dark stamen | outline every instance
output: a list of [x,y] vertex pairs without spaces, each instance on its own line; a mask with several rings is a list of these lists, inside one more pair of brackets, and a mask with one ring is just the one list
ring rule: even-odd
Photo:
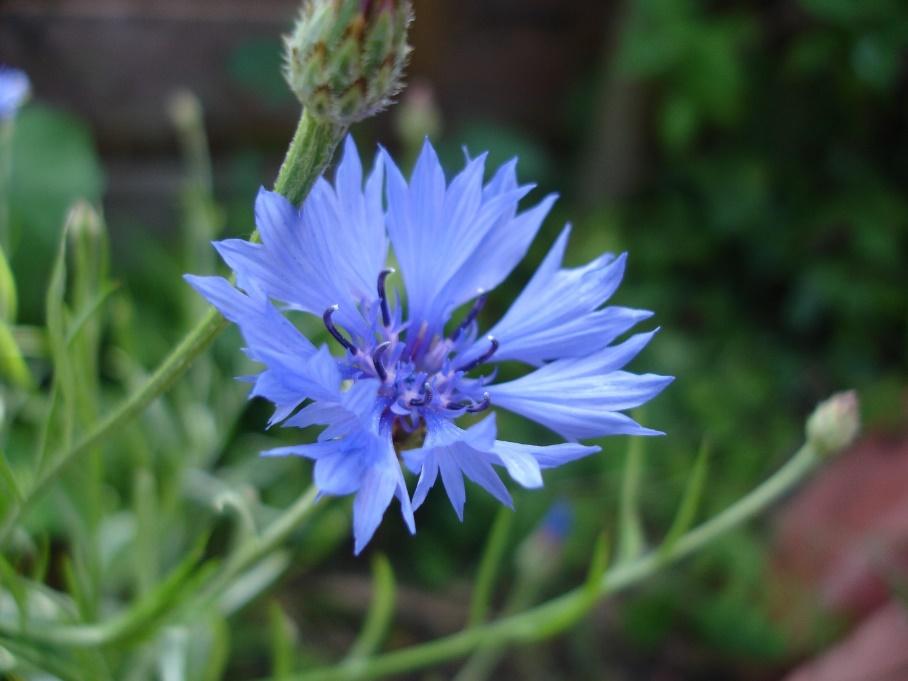
[[490,396],[488,392],[484,392],[480,402],[472,404],[471,406],[466,407],[466,411],[470,413],[476,413],[481,412],[489,408],[491,401]]
[[479,357],[463,366],[458,368],[457,371],[461,371],[465,373],[482,364],[489,360],[497,350],[499,346],[499,342],[492,336],[488,336],[488,339],[491,345],[489,349]]
[[380,301],[383,325],[386,327],[390,326],[391,322],[390,310],[385,287],[385,281],[388,276],[396,271],[394,268],[389,268],[380,272],[377,283],[377,290]]
[[429,384],[425,383],[423,387],[423,396],[420,398],[415,398],[410,400],[409,404],[411,407],[418,406],[423,406],[428,404],[432,401],[433,397],[433,393]]
[[339,309],[339,306],[335,304],[324,311],[323,316],[323,320],[326,327],[330,334],[345,348],[355,355],[358,351],[356,347],[347,339],[343,336],[333,322],[332,319],[333,314]]
[[455,342],[476,318],[483,308],[488,298],[488,293],[482,293],[474,302],[472,307],[465,317],[451,335],[451,340]]
[[371,356],[373,365],[378,376],[383,383],[387,378],[387,372],[381,360],[382,356],[391,344],[388,340],[377,346],[373,351]]

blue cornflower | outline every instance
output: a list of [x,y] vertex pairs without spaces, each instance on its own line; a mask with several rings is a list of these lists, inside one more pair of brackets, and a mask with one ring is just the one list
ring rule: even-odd
[[[618,344],[611,343],[651,312],[603,305],[616,289],[625,271],[625,256],[605,255],[577,269],[561,267],[569,230],[565,229],[533,278],[488,335],[478,336],[476,320],[488,295],[521,261],[556,198],[551,195],[522,213],[517,204],[533,187],[516,183],[515,160],[503,166],[484,184],[485,155],[468,161],[465,168],[448,184],[432,145],[425,143],[409,184],[384,150],[366,181],[354,143],[348,137],[333,187],[320,178],[299,210],[277,193],[261,190],[254,206],[261,244],[230,238],[214,245],[236,275],[237,289],[223,278],[187,276],[188,281],[242,331],[249,356],[266,367],[255,378],[251,395],[265,397],[277,407],[270,422],[292,427],[325,426],[315,443],[290,446],[263,453],[268,456],[297,455],[315,460],[314,483],[324,495],[354,494],[354,551],[359,552],[371,538],[393,497],[398,498],[407,527],[414,532],[413,510],[422,504],[439,475],[458,517],[463,518],[465,476],[509,506],[512,500],[496,469],[501,466],[523,487],[542,486],[541,471],[599,451],[576,440],[617,434],[655,435],[620,412],[638,406],[659,393],[673,379],[650,374],[638,375],[620,370],[644,347],[654,333],[637,334]],[[498,440],[494,413],[463,429],[455,422],[493,407],[501,407],[543,424],[569,441],[542,447]],[[334,354],[308,341],[271,301],[278,301],[283,308],[319,316],[343,354]],[[503,360],[522,362],[533,369],[514,381],[495,383],[490,363]],[[406,299],[406,316],[388,262],[389,239],[402,275]],[[419,477],[411,501],[400,462]]]
[[30,82],[26,74],[19,70],[0,65],[0,120],[12,118],[28,96],[30,92]]

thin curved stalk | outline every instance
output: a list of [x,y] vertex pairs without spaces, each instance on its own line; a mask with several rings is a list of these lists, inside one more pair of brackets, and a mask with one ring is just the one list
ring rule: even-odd
[[293,681],[348,681],[380,678],[410,672],[466,656],[480,646],[489,647],[527,643],[549,637],[565,630],[578,621],[603,597],[639,583],[665,567],[704,548],[716,539],[766,510],[808,475],[822,459],[810,444],[805,444],[784,466],[758,487],[723,512],[683,535],[665,552],[655,550],[607,570],[592,593],[584,585],[534,608],[487,624],[482,624],[434,641],[360,661],[355,667],[327,667],[289,677]]

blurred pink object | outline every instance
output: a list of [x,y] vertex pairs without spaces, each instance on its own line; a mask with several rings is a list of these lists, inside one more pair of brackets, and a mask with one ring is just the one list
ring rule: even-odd
[[842,642],[835,647],[811,661],[806,663],[787,676],[783,681],[901,681],[908,678],[908,609],[902,604],[893,602],[878,609],[876,613],[869,617]]
[[[823,610],[857,619],[889,601],[892,577],[908,574],[908,440],[873,436],[864,439],[840,457],[829,462],[816,478],[791,501],[778,517],[775,549],[773,560],[774,583],[782,583],[790,593],[782,599],[783,610],[790,596],[804,594]],[[783,618],[791,622],[791,612],[782,612]]]

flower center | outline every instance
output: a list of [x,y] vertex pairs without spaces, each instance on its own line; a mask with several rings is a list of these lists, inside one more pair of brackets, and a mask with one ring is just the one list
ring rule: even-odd
[[326,329],[345,350],[345,356],[339,362],[344,378],[352,380],[377,379],[380,383],[378,394],[383,407],[382,418],[400,436],[420,431],[427,414],[454,419],[466,413],[476,413],[488,409],[491,403],[489,394],[482,389],[489,377],[470,378],[466,374],[490,359],[499,347],[498,341],[490,336],[488,349],[480,355],[464,361],[457,358],[474,344],[476,333],[476,319],[488,298],[484,293],[479,296],[464,318],[448,336],[434,335],[427,339],[427,323],[403,322],[397,309],[392,310],[386,290],[386,278],[395,271],[387,268],[379,274],[377,284],[378,300],[360,310],[372,329],[366,338],[349,334],[334,322],[333,317],[339,308],[335,304],[324,311],[323,318]]

